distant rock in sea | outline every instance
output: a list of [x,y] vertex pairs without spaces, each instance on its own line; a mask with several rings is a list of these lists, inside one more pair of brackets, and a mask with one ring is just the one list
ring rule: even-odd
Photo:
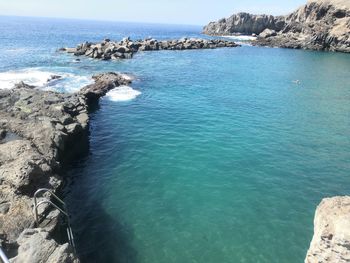
[[136,52],[143,51],[173,50],[210,49],[228,47],[237,47],[238,45],[232,41],[227,41],[219,39],[212,40],[208,39],[188,38],[184,38],[177,40],[168,40],[160,41],[150,38],[142,40],[138,40],[134,41],[129,38],[125,38],[120,41],[111,41],[110,39],[106,39],[100,43],[94,43],[86,42],[79,45],[75,48],[61,48],[60,51],[64,51],[68,53],[72,53],[77,56],[82,56],[82,55],[97,59],[109,60],[111,59],[115,60],[122,59],[131,59]]
[[259,37],[252,43],[257,45],[279,47],[302,49],[323,50],[343,52],[350,52],[350,0],[309,0],[306,5],[302,6],[294,12],[286,16],[254,15],[243,13],[235,14],[228,18],[223,18],[216,22],[212,22],[203,28],[203,33],[210,35],[227,35],[244,34],[248,35],[255,34]]

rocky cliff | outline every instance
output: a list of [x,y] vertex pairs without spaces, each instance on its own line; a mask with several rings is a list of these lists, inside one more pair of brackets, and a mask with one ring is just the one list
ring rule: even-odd
[[333,197],[333,198],[325,198],[317,208],[314,221],[314,235],[304,263],[334,262],[341,263],[350,262],[350,197]]
[[255,34],[259,36],[253,44],[260,45],[293,48],[336,51],[343,52],[350,52],[350,0],[309,0],[306,5],[301,7],[289,15],[276,17],[263,15],[253,15],[242,13],[234,15],[227,19],[222,19],[216,22],[212,22],[205,26],[203,32],[209,35],[230,35],[239,33],[242,34]]
[[223,18],[216,22],[210,22],[208,25],[204,27],[203,33],[210,35],[232,35],[237,33],[246,35],[259,34],[267,28],[279,31],[283,29],[285,25],[285,18],[282,16],[275,17],[271,15],[255,15],[247,13],[242,12],[242,13],[235,14],[228,18]]
[[78,260],[73,254],[65,239],[61,237],[59,213],[47,207],[41,210],[41,214],[46,214],[46,220],[42,221],[38,226],[34,224],[33,203],[33,194],[39,188],[48,188],[57,193],[62,183],[60,172],[62,161],[86,148],[88,141],[88,125],[89,119],[88,108],[109,90],[117,86],[129,84],[131,79],[115,73],[107,73],[94,76],[95,83],[87,86],[77,93],[71,94],[65,94],[49,91],[44,91],[22,83],[10,90],[0,90],[0,245],[5,251],[11,262],[77,262]]

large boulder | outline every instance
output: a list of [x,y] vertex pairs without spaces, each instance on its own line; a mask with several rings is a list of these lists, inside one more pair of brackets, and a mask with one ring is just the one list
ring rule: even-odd
[[12,263],[71,263],[77,263],[79,262],[74,255],[70,247],[66,244],[61,245],[49,237],[49,233],[47,231],[40,229],[26,229],[20,236],[17,241],[19,245],[18,253],[16,257],[13,258],[9,261]]
[[276,31],[274,30],[272,30],[268,28],[267,27],[264,31],[259,34],[259,37],[262,38],[267,38],[272,36],[276,36]]

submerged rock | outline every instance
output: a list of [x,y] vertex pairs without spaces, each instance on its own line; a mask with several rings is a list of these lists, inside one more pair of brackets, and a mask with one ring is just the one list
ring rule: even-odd
[[54,80],[62,79],[62,76],[58,75],[51,75],[49,79],[47,79],[47,82],[50,82]]

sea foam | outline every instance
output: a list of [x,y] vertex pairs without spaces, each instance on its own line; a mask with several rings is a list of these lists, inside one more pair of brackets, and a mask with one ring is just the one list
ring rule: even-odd
[[14,87],[14,85],[22,81],[26,83],[27,84],[41,87],[47,83],[48,79],[50,79],[51,75],[55,75],[54,74],[50,72],[40,71],[32,69],[27,69],[29,70],[12,71],[2,72],[0,74],[0,89],[10,89]]
[[129,81],[131,81],[135,80],[135,77],[129,74],[127,74],[124,73],[120,75],[125,79]]
[[231,36],[223,36],[223,37],[232,39],[238,41],[249,41],[256,40],[257,38],[257,37],[245,35],[236,35],[238,36],[233,35]]
[[106,95],[107,98],[113,101],[126,101],[134,99],[141,94],[141,92],[132,88],[128,86],[119,86],[108,92]]
[[[22,81],[27,84],[35,86],[42,89],[48,90],[52,90],[62,92],[73,92],[78,90],[82,87],[91,83],[92,83],[91,78],[70,73],[62,72],[53,72],[36,68],[30,68],[26,69],[13,71],[0,72],[0,89],[10,89],[14,87],[18,83]],[[60,78],[51,80],[53,76],[60,76]]]

